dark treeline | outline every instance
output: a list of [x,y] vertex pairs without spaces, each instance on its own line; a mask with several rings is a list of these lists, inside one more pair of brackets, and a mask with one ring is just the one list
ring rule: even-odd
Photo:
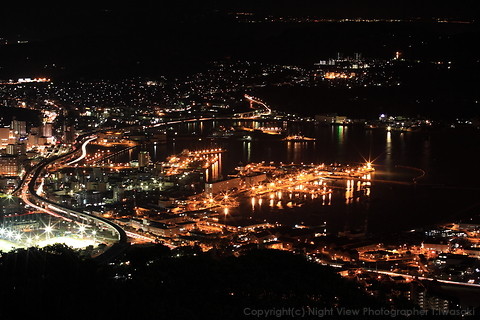
[[130,248],[116,264],[98,265],[92,260],[83,258],[76,252],[60,244],[48,247],[24,249],[2,254],[0,261],[0,319],[16,318],[21,312],[22,318],[48,316],[52,319],[85,317],[91,319],[137,318],[194,319],[227,319],[243,317],[244,308],[314,307],[318,308],[333,307],[360,308],[366,305],[373,307],[381,306],[375,299],[365,295],[354,284],[343,279],[332,269],[308,261],[302,256],[271,250],[254,251],[239,257],[219,257],[193,248],[169,249],[161,245]]

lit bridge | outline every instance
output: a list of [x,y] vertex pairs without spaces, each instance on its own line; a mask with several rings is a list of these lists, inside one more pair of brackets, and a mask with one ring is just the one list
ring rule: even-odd
[[[271,108],[267,106],[264,102],[259,99],[249,95],[245,94],[244,96],[250,103],[250,108],[256,110],[240,113],[236,113],[235,112],[234,117],[241,118],[257,118],[261,116],[267,115],[271,115]],[[253,106],[256,104],[260,106],[261,107],[257,109]]]

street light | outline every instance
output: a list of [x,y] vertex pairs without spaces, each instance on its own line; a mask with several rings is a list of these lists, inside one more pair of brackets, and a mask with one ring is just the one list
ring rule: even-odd
[[80,234],[83,234],[85,232],[86,228],[84,225],[81,225],[80,224],[79,229]]
[[52,234],[53,230],[52,226],[49,225],[45,226],[44,231],[44,232],[47,236],[48,239],[51,234]]

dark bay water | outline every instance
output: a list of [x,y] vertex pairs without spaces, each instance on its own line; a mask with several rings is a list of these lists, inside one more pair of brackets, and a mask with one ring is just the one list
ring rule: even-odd
[[[376,170],[374,179],[409,181],[425,172],[425,176],[414,186],[372,182],[368,196],[364,195],[347,202],[345,193],[346,181],[335,181],[336,188],[330,200],[325,202],[322,198],[310,199],[266,194],[263,199],[243,199],[238,208],[230,209],[227,219],[248,218],[290,224],[304,223],[314,225],[327,222],[328,233],[349,230],[365,230],[371,233],[391,232],[418,228],[453,219],[458,216],[475,214],[477,207],[479,171],[476,166],[479,153],[480,133],[454,130],[425,132],[388,132],[382,129],[368,130],[362,127],[316,126],[310,123],[305,124],[280,122],[230,121],[222,120],[181,124],[168,130],[175,138],[169,140],[167,144],[151,144],[142,146],[129,153],[129,159],[136,159],[139,150],[149,150],[153,161],[163,161],[169,155],[188,149],[193,150],[208,147],[222,147],[227,151],[222,154],[222,172],[225,176],[240,164],[255,162],[333,163],[350,164],[364,163],[366,159],[372,159]],[[260,138],[249,141],[221,138],[208,138],[212,131],[220,127],[228,128],[233,126],[258,127],[277,126],[292,134],[301,134],[316,138],[315,142],[285,142],[278,139]],[[291,207],[285,205],[293,200]]]

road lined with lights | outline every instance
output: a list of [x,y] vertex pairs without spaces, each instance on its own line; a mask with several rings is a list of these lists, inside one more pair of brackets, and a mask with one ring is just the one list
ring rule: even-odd
[[[102,128],[91,132],[82,134],[74,145],[74,149],[63,154],[53,153],[48,154],[46,158],[32,168],[23,178],[19,186],[14,192],[23,200],[25,204],[39,211],[69,222],[73,222],[81,225],[85,222],[102,225],[106,225],[116,232],[117,242],[100,256],[104,257],[113,256],[119,252],[118,248],[127,243],[127,234],[123,229],[109,220],[99,217],[67,207],[54,202],[42,196],[43,174],[46,168],[52,165],[61,163],[68,166],[76,164],[85,159],[88,155],[87,147],[89,143],[97,139],[96,133],[112,129],[110,128]],[[215,120],[217,118],[189,118],[163,122],[146,126],[137,126],[120,129],[124,131],[135,129],[136,127],[144,129],[183,123],[188,122]],[[262,102],[255,98],[246,95],[245,97],[252,102],[262,105],[269,114],[272,110]],[[71,158],[80,151],[82,153],[74,159]],[[207,155],[189,154],[191,157]],[[217,153],[221,152],[219,149],[208,153]],[[58,145],[61,149],[64,145]],[[40,179],[41,181],[40,185],[37,184]],[[134,236],[131,232],[129,236]]]
[[[354,269],[358,269],[366,272],[370,272],[380,274],[388,275],[393,277],[395,276],[399,276],[414,280],[421,280],[434,281],[450,285],[454,285],[470,287],[475,288],[480,288],[480,284],[462,282],[447,280],[432,278],[430,277],[418,276],[384,270],[366,268],[362,267],[357,267]],[[317,259],[315,261],[323,265],[326,265],[337,268],[343,268],[344,266],[342,263],[326,261]]]
[[258,99],[252,96],[245,94],[244,97],[248,100],[254,103],[256,103],[262,105],[267,111],[268,112],[264,114],[267,115],[271,114],[271,110],[265,103]]
[[89,139],[88,139],[84,142],[83,143],[81,147],[82,152],[81,156],[74,160],[67,163],[67,165],[70,165],[80,161],[86,157],[87,153],[86,147],[88,144],[89,143],[94,140],[97,139],[97,136],[95,136]]
[[46,159],[39,163],[31,172],[27,174],[25,179],[22,185],[20,198],[27,204],[38,210],[70,222],[75,220],[80,223],[76,220],[80,219],[88,223],[103,224],[107,226],[116,233],[117,241],[110,247],[94,259],[102,262],[107,261],[121,253],[126,246],[127,242],[127,237],[125,231],[120,227],[107,219],[93,215],[60,205],[41,196],[37,192],[36,187],[37,181],[46,167],[58,161],[61,161],[73,155],[80,150],[83,152],[78,159],[85,157],[86,147],[88,143],[96,138],[89,135],[85,135],[79,140],[83,140],[81,150],[77,148],[63,155]]
[[453,281],[433,278],[421,276],[415,276],[407,274],[391,272],[389,271],[378,270],[362,268],[361,269],[366,271],[371,272],[388,275],[391,276],[400,276],[405,277],[411,279],[425,280],[432,281],[436,281],[442,283],[453,285],[458,285],[471,287],[480,288],[480,284]]
[[[50,165],[54,163],[63,161],[80,151],[82,152],[79,157],[66,163],[66,165],[72,165],[84,159],[88,155],[87,145],[98,137],[93,134],[103,131],[109,130],[112,128],[106,128],[92,132],[84,134],[76,140],[81,142],[81,147],[75,146],[73,150],[62,155],[57,155],[43,160],[35,166],[24,177],[15,193],[20,193],[19,197],[28,205],[35,209],[66,221],[71,222],[80,219],[87,221],[94,221],[105,224],[117,233],[117,242],[94,259],[98,261],[109,261],[123,251],[127,244],[127,234],[121,227],[107,219],[93,215],[60,205],[39,195],[38,189],[36,190],[37,181],[40,177],[43,170]],[[162,126],[178,123],[196,121],[198,119],[187,119],[179,121],[171,121],[149,126],[150,127]],[[132,129],[132,127],[122,129],[125,130]]]
[[[21,197],[25,203],[36,209],[64,220],[77,222],[79,219],[93,223],[105,224],[114,230],[117,235],[118,247],[127,243],[127,233],[119,226],[107,219],[79,211],[73,208],[66,207],[42,197],[37,186],[37,181],[40,179],[45,168],[57,162],[68,165],[75,164],[85,159],[88,155],[87,146],[89,143],[97,139],[96,133],[110,129],[109,127],[86,134],[83,134],[77,141],[73,150],[62,155],[58,155],[45,159],[32,169],[32,171],[25,175],[26,179],[22,182]],[[199,121],[210,120],[215,118],[190,118],[180,120],[168,121],[147,126],[135,126],[143,129],[161,126],[165,126],[179,123]],[[203,157],[208,155],[221,153],[224,150],[218,149],[213,150],[190,152],[187,156],[194,157]],[[113,255],[118,250],[112,250],[115,245],[112,248],[105,250],[111,252],[107,255]],[[264,104],[251,97],[248,98],[257,103]],[[136,127],[129,127],[127,128],[122,128],[123,131],[130,130]],[[81,151],[80,155],[74,159],[71,157]],[[265,104],[265,108],[269,109]]]

